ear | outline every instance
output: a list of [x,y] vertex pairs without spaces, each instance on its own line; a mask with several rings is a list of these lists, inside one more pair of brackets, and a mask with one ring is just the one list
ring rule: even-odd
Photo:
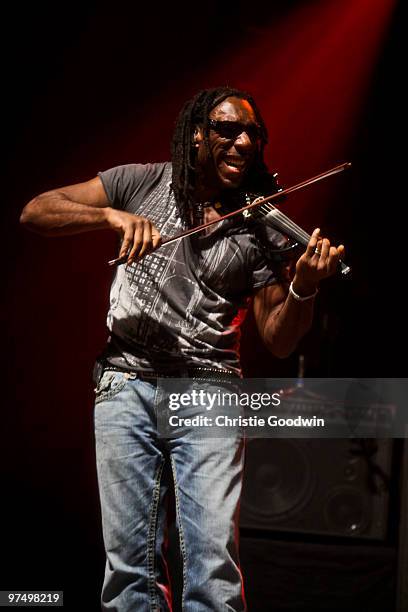
[[196,125],[194,130],[193,139],[193,147],[198,148],[200,144],[203,140],[203,132],[201,126]]

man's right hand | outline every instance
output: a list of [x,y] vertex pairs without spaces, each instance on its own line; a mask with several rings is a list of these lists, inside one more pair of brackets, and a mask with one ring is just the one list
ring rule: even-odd
[[119,256],[121,258],[127,258],[127,263],[131,264],[135,259],[139,260],[147,254],[159,247],[161,243],[161,236],[157,229],[147,218],[119,210],[107,207],[106,210],[106,217],[108,226],[119,234],[122,240]]

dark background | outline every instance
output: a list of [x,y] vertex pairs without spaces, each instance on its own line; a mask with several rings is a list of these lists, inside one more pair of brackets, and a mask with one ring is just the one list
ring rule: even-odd
[[[115,254],[115,237],[105,232],[48,240],[21,230],[17,221],[24,203],[41,191],[91,178],[100,170],[124,163],[167,160],[174,119],[184,101],[199,89],[224,83],[249,89],[258,101],[271,133],[267,162],[279,171],[284,186],[347,160],[353,161],[353,170],[292,199],[284,206],[308,232],[318,225],[336,242],[344,242],[353,274],[351,281],[329,280],[321,287],[314,328],[302,342],[298,352],[281,363],[263,350],[249,315],[244,332],[242,358],[246,376],[296,376],[299,353],[304,354],[307,376],[402,377],[406,371],[404,211],[399,139],[403,121],[401,88],[402,2],[323,2],[278,1],[265,6],[258,0],[249,3],[174,3],[167,6],[99,3],[16,6],[3,16],[3,116],[2,139],[6,157],[3,184],[3,335],[2,522],[1,589],[64,589],[68,609],[76,609],[80,591],[83,609],[97,610],[104,563],[94,463],[91,372],[94,359],[106,340],[105,321],[111,272],[105,262]],[[354,15],[361,25],[349,37],[344,29]],[[351,11],[343,24],[342,9]]]

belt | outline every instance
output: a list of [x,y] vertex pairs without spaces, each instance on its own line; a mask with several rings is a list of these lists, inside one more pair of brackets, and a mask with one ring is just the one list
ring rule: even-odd
[[179,378],[206,379],[217,380],[221,381],[227,379],[238,379],[241,377],[233,371],[213,368],[183,368],[172,370],[161,371],[139,370],[131,370],[122,368],[108,364],[106,364],[103,369],[105,371],[116,371],[128,374],[131,378],[143,380],[150,382],[157,380],[159,378]]

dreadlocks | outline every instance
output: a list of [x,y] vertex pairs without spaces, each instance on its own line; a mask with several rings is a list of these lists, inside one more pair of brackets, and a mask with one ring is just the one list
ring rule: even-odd
[[180,215],[187,226],[191,225],[191,218],[195,226],[202,221],[202,205],[195,204],[193,200],[193,193],[195,185],[195,159],[193,151],[193,140],[194,130],[197,125],[202,125],[205,145],[209,150],[209,113],[226,98],[233,97],[247,100],[254,110],[261,134],[260,145],[252,166],[245,180],[244,189],[259,193],[266,189],[272,191],[277,187],[274,178],[268,171],[263,158],[264,147],[267,143],[267,131],[263,120],[253,98],[247,92],[225,86],[200,91],[195,97],[185,103],[177,119],[173,136],[171,149],[172,159],[172,186]]

